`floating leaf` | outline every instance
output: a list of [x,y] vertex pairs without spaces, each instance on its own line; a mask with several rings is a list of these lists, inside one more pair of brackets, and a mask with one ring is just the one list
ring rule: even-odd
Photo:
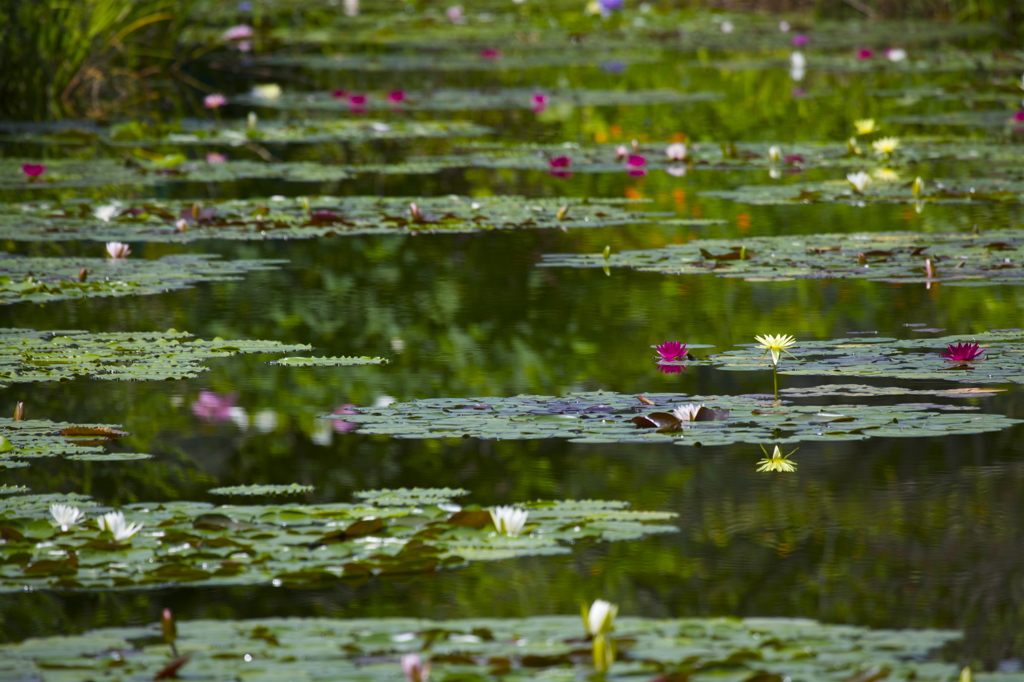
[[62,456],[69,460],[86,461],[104,461],[109,462],[151,458],[149,454],[114,452],[106,451],[104,444],[128,433],[113,426],[89,424],[70,424],[45,420],[15,420],[8,418],[0,418],[0,431],[11,447],[0,452],[0,462],[8,462],[12,459],[30,462],[35,459]]
[[256,484],[219,487],[209,490],[209,493],[217,495],[236,495],[247,496],[272,495],[303,494],[313,492],[314,486],[295,483],[289,484]]
[[341,357],[289,357],[274,361],[271,361],[267,364],[286,366],[299,367],[332,366],[373,365],[380,365],[389,363],[386,358],[361,356],[363,357],[347,356]]

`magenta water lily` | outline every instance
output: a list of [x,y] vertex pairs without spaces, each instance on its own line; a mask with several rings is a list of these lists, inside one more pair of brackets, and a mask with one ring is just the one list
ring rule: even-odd
[[941,353],[948,361],[958,363],[967,362],[979,359],[981,355],[985,352],[976,342],[966,343],[948,344],[947,350]]
[[687,353],[687,344],[677,341],[667,341],[655,347],[660,357],[656,359],[669,362],[678,361],[686,359]]

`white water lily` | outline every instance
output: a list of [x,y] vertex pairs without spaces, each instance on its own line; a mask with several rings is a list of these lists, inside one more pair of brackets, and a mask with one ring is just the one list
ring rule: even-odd
[[614,620],[618,611],[618,606],[607,601],[598,599],[594,601],[588,609],[585,604],[582,608],[582,613],[584,624],[588,635],[596,637],[604,634],[608,632],[612,629]]
[[802,81],[806,74],[806,58],[802,52],[798,51],[794,51],[790,57],[790,76],[793,81]]
[[93,212],[95,217],[104,222],[109,222],[118,212],[117,206],[112,204],[112,205],[101,206],[96,208]]
[[665,152],[668,159],[672,161],[682,161],[686,159],[688,151],[686,145],[683,143],[672,143],[667,146]]
[[80,522],[85,518],[85,513],[78,508],[68,505],[56,503],[50,506],[50,512],[54,520],[54,525],[60,526],[63,531],[67,531],[69,527],[75,525]]
[[401,666],[406,678],[410,682],[427,682],[430,672],[430,660],[423,660],[417,653],[410,653],[405,655],[401,659]]
[[885,51],[885,55],[891,62],[900,62],[906,60],[908,56],[906,50],[899,48],[893,48]]
[[98,524],[101,531],[109,531],[117,542],[129,539],[139,532],[142,528],[144,524],[138,523],[128,524],[122,512],[117,511],[105,514],[100,517]]
[[700,404],[689,403],[678,407],[672,411],[672,415],[681,421],[694,421],[704,405]]
[[524,527],[528,517],[528,511],[509,506],[499,506],[489,510],[494,526],[499,533],[513,537],[519,536]]
[[771,145],[768,150],[768,156],[771,163],[779,163],[782,159],[782,153],[781,148],[777,145]]
[[871,181],[871,177],[865,171],[860,171],[856,173],[847,174],[846,178],[857,192],[863,192],[864,190]]
[[872,146],[876,153],[886,155],[890,155],[901,146],[900,141],[895,137],[884,137],[872,142]]
[[106,243],[106,250],[110,258],[119,259],[125,258],[132,253],[129,245],[121,242],[115,241]]

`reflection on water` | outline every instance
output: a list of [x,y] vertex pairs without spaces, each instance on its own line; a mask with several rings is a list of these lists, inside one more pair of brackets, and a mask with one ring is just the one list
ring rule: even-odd
[[[632,197],[682,217],[725,219],[726,224],[698,229],[658,225],[450,236],[360,237],[288,242],[133,246],[133,257],[153,258],[167,253],[214,252],[229,258],[287,258],[289,266],[160,296],[9,307],[4,326],[100,331],[187,330],[198,335],[314,344],[316,355],[371,355],[391,358],[383,367],[287,368],[252,357],[221,358],[195,380],[159,383],[73,382],[13,385],[0,396],[0,412],[8,414],[23,400],[32,417],[123,425],[131,434],[113,447],[154,454],[152,460],[114,464],[51,462],[5,473],[5,481],[43,491],[81,491],[111,505],[143,500],[215,499],[205,491],[216,486],[289,482],[316,485],[310,501],[348,501],[355,490],[404,486],[466,487],[472,503],[493,504],[540,498],[623,499],[638,507],[678,512],[680,533],[636,542],[578,548],[572,555],[500,562],[443,573],[300,592],[274,588],[183,588],[152,593],[20,594],[0,601],[0,638],[152,622],[166,605],[181,619],[300,615],[463,617],[577,612],[579,602],[608,597],[633,616],[803,616],[863,625],[963,628],[968,655],[993,664],[1024,651],[1024,622],[1016,605],[1024,595],[1024,519],[1020,429],[960,437],[802,444],[797,471],[767,476],[755,470],[765,454],[749,444],[718,448],[576,444],[560,441],[400,440],[361,435],[351,422],[316,417],[412,398],[505,396],[603,389],[627,393],[768,394],[772,382],[765,373],[725,372],[694,364],[674,373],[652,361],[652,346],[670,340],[716,347],[690,349],[698,357],[768,333],[794,334],[798,340],[843,338],[856,331],[910,339],[915,322],[955,335],[1018,326],[1024,317],[1024,291],[1016,287],[899,286],[863,281],[751,282],[613,271],[537,268],[542,254],[649,248],[696,238],[867,230],[955,231],[1019,225],[1020,210],[1012,206],[927,207],[921,214],[906,206],[750,206],[698,196],[701,190],[769,181],[766,173],[696,169],[684,174],[552,174],[458,168],[424,176],[371,175],[321,187],[256,181],[215,186],[180,184],[153,193],[188,198],[320,194],[441,195],[451,193]],[[504,140],[660,142],[684,131],[694,140],[844,140],[854,120],[897,113],[912,105],[900,99],[870,97],[872,89],[920,86],[925,77],[807,73],[797,94],[787,71],[723,71],[668,61],[611,72],[583,72],[575,67],[530,71],[532,79],[600,87],[678,87],[727,93],[722,103],[567,108],[547,103],[537,111],[468,112],[464,118],[496,127]],[[294,146],[278,152],[290,160],[377,162],[444,150],[447,141]],[[992,397],[956,400],[989,411],[1024,418],[1019,388]],[[34,255],[78,255],[81,244],[11,244],[10,251]],[[318,72],[307,79],[310,89],[356,89],[362,76],[330,77]],[[970,174],[965,165],[914,169],[919,176]],[[513,84],[521,74],[475,74],[472,82]],[[408,88],[397,73],[375,77],[374,89]],[[820,385],[818,378],[787,377],[786,387]],[[921,105],[933,112],[956,108],[956,102],[936,101]],[[841,177],[821,171],[801,173],[797,180]],[[435,81],[457,82],[461,74],[432,74]],[[955,83],[947,74],[926,82]]]

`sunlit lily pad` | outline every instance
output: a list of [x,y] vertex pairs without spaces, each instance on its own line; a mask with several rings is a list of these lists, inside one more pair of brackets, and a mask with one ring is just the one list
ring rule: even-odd
[[[898,405],[809,405],[786,401],[777,405],[770,396],[688,396],[672,394],[644,394],[652,404],[641,403],[636,396],[598,392],[571,394],[564,397],[534,396],[463,399],[427,399],[393,404],[384,408],[358,408],[355,414],[326,416],[360,425],[359,433],[386,435],[398,438],[449,438],[470,437],[499,440],[566,438],[574,442],[603,443],[673,443],[695,446],[777,442],[860,440],[875,436],[924,437],[1000,430],[1021,422],[1001,415],[979,413],[975,407],[924,403],[906,403]],[[633,418],[654,413],[666,413],[689,404],[700,404],[723,417],[710,421],[694,421],[670,430],[660,429],[657,420],[639,429]],[[747,369],[748,356],[743,353],[735,362]],[[712,357],[718,362],[733,355],[724,354]]]
[[78,377],[107,380],[161,380],[191,378],[208,369],[202,363],[210,358],[234,355],[240,353],[281,353],[311,350],[311,346],[279,343],[275,341],[225,340],[218,338],[206,342],[186,332],[89,333],[80,331],[57,331],[49,332],[19,329],[0,329],[0,382],[9,383],[48,381],[67,381]]
[[269,362],[268,364],[295,367],[349,366],[358,365],[376,365],[387,364],[388,359],[379,357],[368,357],[345,356],[341,357],[289,357]]
[[254,496],[301,494],[313,492],[315,486],[294,483],[290,484],[259,484],[218,487],[210,490],[210,494],[221,495]]
[[539,109],[535,96],[543,95],[543,106],[571,105],[576,106],[605,106],[700,102],[723,99],[721,93],[663,89],[618,89],[614,90],[502,88],[482,90],[446,88],[436,90],[414,91],[402,91],[400,97],[392,92],[360,93],[360,104],[353,104],[351,99],[328,92],[286,94],[278,98],[268,99],[251,96],[235,97],[231,101],[250,106],[261,106],[275,109],[345,111],[358,110],[441,111],[474,111],[498,109]]
[[110,452],[105,446],[128,434],[117,426],[92,424],[74,424],[41,420],[16,420],[0,417],[0,433],[11,445],[0,452],[0,461],[30,462],[40,458],[63,457],[71,460],[108,462],[147,459],[152,455],[129,452]]
[[235,121],[218,124],[193,120],[167,125],[149,125],[135,121],[110,127],[84,127],[8,126],[7,140],[69,144],[105,144],[114,146],[135,147],[156,145],[173,146],[212,145],[237,147],[258,144],[313,143],[432,137],[471,136],[486,134],[490,129],[473,123],[461,121],[381,121],[360,118],[356,119],[326,119],[283,123],[266,121],[250,128],[245,121]]
[[[407,618],[278,618],[178,621],[176,642],[179,652],[190,656],[181,677],[201,681],[222,680],[225,676],[285,680],[382,682],[403,679],[400,657],[414,652],[431,665],[431,679],[492,680],[582,679],[592,674],[589,642],[578,614],[570,616],[544,616],[516,619],[481,618],[441,621]],[[884,669],[892,679],[944,682],[957,678],[959,666],[937,659],[937,650],[961,638],[960,632],[945,630],[873,630],[859,626],[822,624],[808,619],[757,618],[651,619],[622,616],[615,619],[611,637],[619,654],[603,680],[657,679],[668,672],[682,680],[781,680],[835,682],[869,679]],[[153,679],[173,658],[162,638],[159,622],[146,626],[104,628],[72,636],[36,638],[0,647],[0,665],[16,679],[52,678],[55,671],[72,671],[80,678],[120,681]],[[975,679],[986,682],[990,677],[976,673]]]
[[201,254],[180,254],[149,260],[141,258],[61,258],[0,256],[0,305],[18,303],[43,303],[61,300],[102,297],[113,297],[156,294],[189,287],[199,282],[242,280],[242,275],[251,271],[272,269],[287,261],[271,260],[223,261],[214,256]]
[[[210,238],[240,240],[295,239],[358,234],[462,233],[509,229],[551,229],[610,226],[664,220],[665,214],[640,211],[644,204],[615,199],[528,198],[514,195],[475,198],[452,196],[417,198],[385,197],[319,197],[255,199],[198,202],[194,201],[150,199],[102,204],[81,200],[0,205],[0,239],[41,241],[98,240],[184,242]],[[109,212],[106,222],[94,214],[105,205]],[[717,221],[682,221],[688,225],[710,225]],[[412,215],[411,204],[416,204],[419,216]]]
[[[900,340],[878,337],[863,337],[825,341],[802,341],[787,349],[797,359],[779,362],[779,374],[808,375],[824,375],[835,379],[873,377],[943,380],[965,383],[1024,383],[1024,332],[1016,330],[979,333],[975,335]],[[764,350],[751,344],[750,348],[714,354],[708,357],[715,365],[727,370],[769,370],[771,365],[757,364]],[[977,359],[966,362],[951,362],[941,354],[951,344],[977,342],[985,352]]]
[[375,576],[427,572],[482,561],[532,555],[570,553],[569,545],[583,541],[629,540],[676,530],[675,526],[659,523],[673,518],[672,513],[629,511],[620,503],[577,505],[559,502],[533,502],[521,505],[530,512],[525,528],[517,537],[496,534],[488,511],[467,506],[453,512],[448,498],[408,503],[386,501],[379,494],[355,504],[217,506],[195,502],[138,503],[122,509],[129,524],[142,524],[142,530],[130,538],[117,541],[102,537],[96,525],[96,510],[90,510],[87,519],[64,533],[48,524],[50,496],[33,501],[33,496],[21,496],[16,504],[5,504],[0,497],[0,522],[7,530],[0,546],[0,591],[47,588],[69,589],[159,587],[182,583],[230,585],[266,584],[319,587],[345,579],[363,580]]
[[918,232],[825,234],[694,240],[684,244],[669,244],[662,248],[614,253],[605,258],[604,254],[546,254],[541,265],[549,267],[603,268],[626,267],[640,271],[679,275],[710,274],[720,277],[742,278],[751,281],[787,281],[799,279],[860,279],[896,283],[971,285],[998,284],[1018,284],[1024,282],[1024,230],[1000,230],[980,233],[922,233]]

